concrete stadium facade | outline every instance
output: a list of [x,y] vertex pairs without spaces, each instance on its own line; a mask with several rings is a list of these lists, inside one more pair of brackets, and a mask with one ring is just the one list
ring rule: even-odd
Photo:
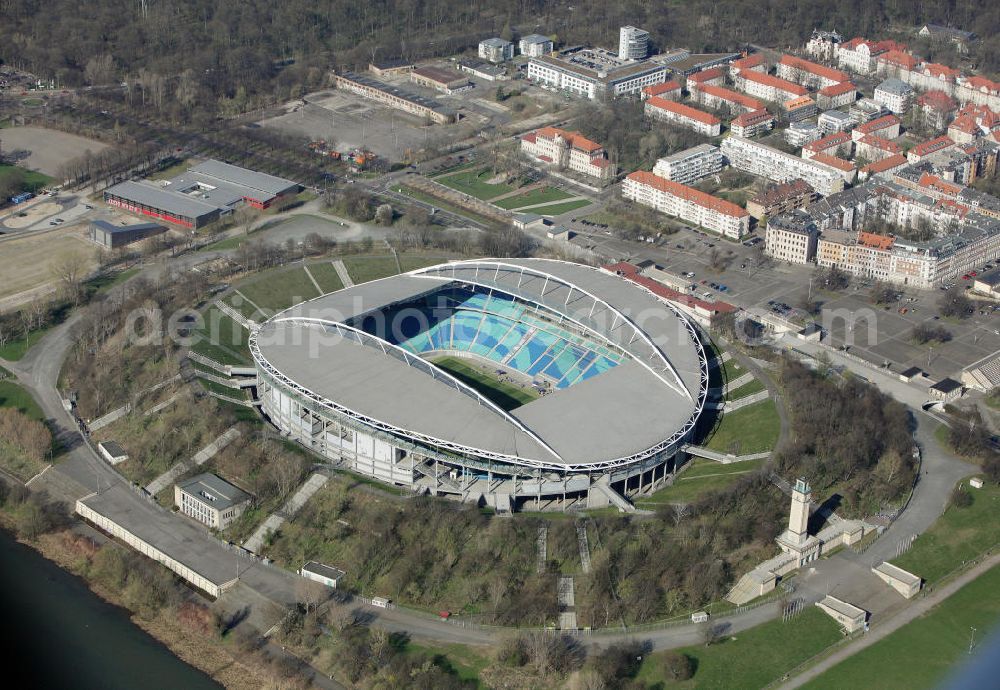
[[[687,442],[704,407],[708,389],[708,364],[695,327],[674,307],[643,288],[607,271],[556,260],[484,259],[443,264],[349,288],[293,307],[273,317],[250,334],[262,411],[279,430],[321,456],[355,472],[398,487],[493,507],[499,512],[608,506],[631,510],[630,496],[656,489],[672,473],[677,452]],[[459,358],[541,392],[539,398],[507,410],[430,360],[440,356]],[[379,332],[371,325],[384,317],[428,313],[432,298],[440,303],[434,326],[410,327],[408,334]],[[552,354],[558,346],[566,363],[576,356],[575,365],[560,367]]]

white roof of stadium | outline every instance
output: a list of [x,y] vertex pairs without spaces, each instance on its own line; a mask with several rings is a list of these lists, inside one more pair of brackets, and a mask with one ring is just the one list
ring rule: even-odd
[[[365,421],[378,420],[385,429],[426,443],[438,441],[453,451],[553,469],[621,466],[657,450],[688,427],[703,405],[704,356],[686,320],[645,289],[612,274],[578,264],[542,259],[484,259],[444,264],[348,288],[293,307],[265,323],[256,336],[256,355],[288,382]],[[437,290],[456,281],[496,289],[545,306],[628,351],[634,357],[605,372],[504,413],[473,392],[458,389],[453,379],[432,365],[371,336],[353,337],[342,322]],[[327,332],[322,324],[329,324],[348,338]]]

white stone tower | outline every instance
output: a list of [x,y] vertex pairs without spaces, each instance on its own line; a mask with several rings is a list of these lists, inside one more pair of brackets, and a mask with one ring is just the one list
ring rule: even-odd
[[809,535],[807,530],[812,499],[810,487],[803,477],[796,481],[792,494],[788,528],[789,541],[793,540],[801,545]]

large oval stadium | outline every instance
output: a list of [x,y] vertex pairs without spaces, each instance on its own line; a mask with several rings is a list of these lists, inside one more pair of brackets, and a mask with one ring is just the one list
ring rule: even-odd
[[501,511],[628,504],[623,497],[657,487],[673,468],[674,457],[688,437],[704,407],[708,383],[707,361],[693,325],[676,309],[641,286],[603,270],[567,262],[542,259],[481,259],[450,262],[347,288],[298,305],[272,317],[251,335],[250,345],[257,371],[262,412],[283,432],[323,456],[385,483],[491,506]]

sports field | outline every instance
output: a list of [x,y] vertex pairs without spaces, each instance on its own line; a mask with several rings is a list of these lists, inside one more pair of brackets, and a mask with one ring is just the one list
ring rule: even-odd
[[572,195],[553,187],[540,187],[518,195],[497,201],[495,205],[505,209],[514,209],[551,202],[555,202],[572,198]]
[[71,256],[79,257],[88,273],[96,266],[96,248],[83,237],[83,227],[61,227],[61,228],[32,235],[28,237],[4,239],[0,244],[0,299],[23,293],[27,299],[53,292],[59,287],[55,267]]
[[36,127],[13,127],[4,129],[3,140],[4,151],[22,150],[29,151],[30,155],[20,163],[23,167],[41,172],[47,175],[57,175],[63,164],[88,152],[98,154],[109,146],[99,141],[60,131]]
[[582,208],[591,204],[590,200],[582,199],[526,209],[526,211],[540,215],[545,215],[554,216],[566,213]]
[[436,365],[450,373],[458,379],[476,390],[507,412],[540,397],[531,386],[519,387],[513,384],[499,381],[494,373],[488,373],[473,365],[454,357],[446,356],[430,360]]

